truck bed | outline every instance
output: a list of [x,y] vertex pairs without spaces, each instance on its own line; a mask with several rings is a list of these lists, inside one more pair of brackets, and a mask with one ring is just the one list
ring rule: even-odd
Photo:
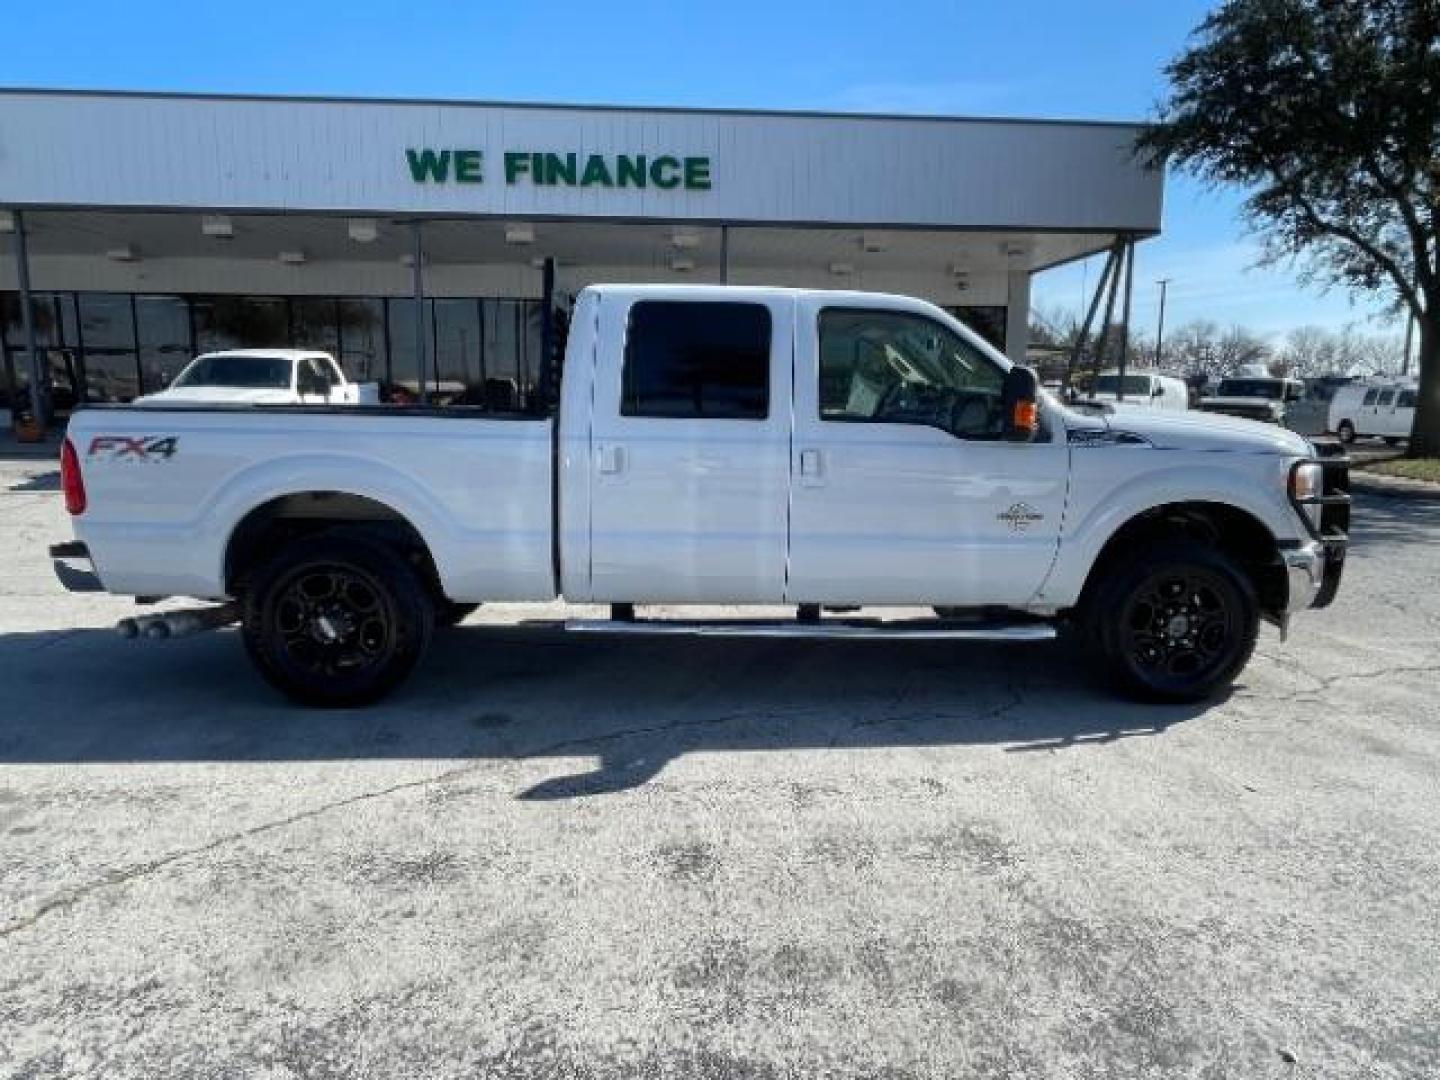
[[99,406],[77,411],[68,427],[88,496],[88,511],[76,520],[77,537],[95,554],[97,574],[108,591],[139,595],[227,596],[226,547],[240,522],[295,493],[326,492],[376,503],[409,523],[427,539],[444,593],[453,600],[534,600],[554,597],[552,421],[548,418],[470,410],[382,406]]

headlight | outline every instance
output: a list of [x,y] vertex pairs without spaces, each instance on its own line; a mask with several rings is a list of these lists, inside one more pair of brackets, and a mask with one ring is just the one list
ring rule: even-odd
[[1320,500],[1323,494],[1324,474],[1322,466],[1315,462],[1302,462],[1292,468],[1289,475],[1289,497],[1307,519],[1315,531],[1319,531],[1323,506]]

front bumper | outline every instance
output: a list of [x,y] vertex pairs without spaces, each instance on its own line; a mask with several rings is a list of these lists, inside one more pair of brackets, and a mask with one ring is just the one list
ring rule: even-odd
[[1351,505],[1349,475],[1349,459],[1340,444],[1318,441],[1312,443],[1315,459],[1323,469],[1323,487],[1320,495],[1296,504],[1297,511],[1303,512],[1306,505],[1319,505],[1319,524],[1311,527],[1315,538],[1281,550],[1281,554],[1287,573],[1289,592],[1286,608],[1287,615],[1309,608],[1324,608],[1334,600],[1341,582],[1348,546]]
[[1345,538],[1335,541],[1308,541],[1295,548],[1285,550],[1281,553],[1287,574],[1288,592],[1286,615],[1291,615],[1302,610],[1325,607],[1332,601],[1338,589],[1343,570],[1346,547]]

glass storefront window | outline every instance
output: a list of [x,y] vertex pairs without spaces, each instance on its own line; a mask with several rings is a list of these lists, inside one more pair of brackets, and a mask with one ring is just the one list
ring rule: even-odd
[[381,382],[385,380],[388,363],[385,335],[384,301],[377,299],[340,299],[338,303],[338,321],[340,333],[340,353],[338,357],[347,376],[356,382]]
[[483,302],[485,353],[485,406],[493,411],[513,411],[521,408],[525,386],[525,358],[523,352],[525,330],[522,313],[526,302],[509,300],[487,300]]
[[[81,398],[84,389],[83,372],[76,352],[77,338],[73,293],[33,293],[31,309],[35,336],[45,374],[45,390],[52,409],[61,414],[67,413]],[[30,383],[30,364],[18,292],[5,295],[4,315],[5,372],[0,384],[8,400],[21,409],[27,409]]]
[[196,350],[200,353],[237,348],[288,347],[291,341],[287,302],[283,298],[239,296],[195,297],[192,302]]
[[117,293],[85,293],[79,295],[79,317],[86,382],[87,399],[92,402],[128,402],[139,393],[133,314],[130,295]]
[[135,296],[135,306],[140,350],[142,393],[151,393],[165,389],[193,357],[190,339],[190,316],[187,299],[177,296]]
[[[415,305],[412,298],[391,298],[389,302],[389,348],[390,354],[389,395],[392,400],[405,402],[417,399],[420,393],[421,364],[416,355],[415,342]],[[427,374],[431,370],[429,361],[433,338],[432,329],[433,300],[424,303],[424,366]]]
[[481,333],[479,305],[472,299],[438,299],[433,302],[436,372],[433,394],[436,403],[475,405],[483,404],[484,382],[483,342]]
[[[35,330],[50,377],[52,404],[62,412],[82,394],[91,402],[122,402],[166,388],[197,353],[232,348],[296,347],[321,349],[334,354],[351,380],[387,384],[384,398],[408,401],[419,397],[422,367],[415,356],[414,303],[410,298],[193,296],[90,292],[35,294]],[[534,407],[542,373],[542,308],[535,300],[440,298],[424,302],[424,374],[434,402],[509,411]],[[4,363],[0,373],[0,406],[28,395],[28,372],[17,293],[0,291],[0,333],[4,346]]]
[[291,338],[295,348],[324,350],[334,356],[339,357],[339,329],[336,299],[327,297],[297,297],[290,302]]

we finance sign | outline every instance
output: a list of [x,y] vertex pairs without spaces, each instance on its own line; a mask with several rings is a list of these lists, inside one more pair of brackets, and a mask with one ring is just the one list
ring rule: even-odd
[[491,163],[480,148],[407,148],[404,159],[414,183],[429,185],[476,185],[497,181],[509,186],[524,185],[543,187],[586,187],[705,191],[711,190],[711,162],[708,156],[561,153],[527,150],[513,150],[502,153],[491,177]]

